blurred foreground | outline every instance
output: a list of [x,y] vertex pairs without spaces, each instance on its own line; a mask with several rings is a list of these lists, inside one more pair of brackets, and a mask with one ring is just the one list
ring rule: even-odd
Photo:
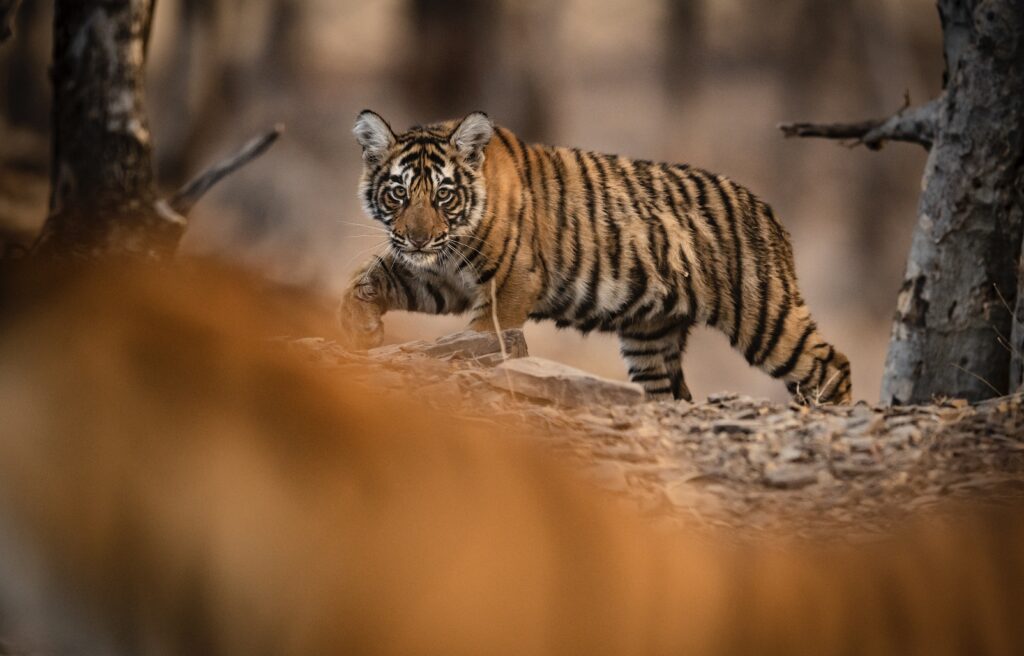
[[[558,425],[547,435],[528,419],[525,405],[502,416],[460,401],[451,389],[423,388],[424,376],[377,372],[368,361],[326,367],[320,349],[288,348],[279,336],[331,335],[316,301],[216,265],[185,261],[170,269],[135,263],[43,269],[9,262],[0,278],[0,389],[6,412],[0,430],[0,631],[27,653],[240,654],[363,653],[372,654],[647,654],[1012,654],[1024,650],[1024,627],[1019,620],[1024,583],[1024,506],[1006,494],[1002,512],[970,505],[865,545],[847,545],[849,525],[825,542],[753,537],[695,521],[657,531],[633,506],[579,480],[575,467],[542,446],[569,428]],[[1006,436],[997,460],[1006,472],[1021,470],[1019,397],[975,413],[993,419],[976,430]],[[670,440],[677,430],[722,447],[719,428],[700,424],[713,405],[693,407],[697,421],[687,425],[685,406],[675,407],[681,425],[660,421],[634,425],[636,439]],[[771,425],[756,407],[752,418],[727,417],[734,427]],[[630,408],[590,407],[591,412],[630,415]],[[802,409],[825,424],[841,414]],[[459,364],[436,361],[418,366],[439,370]],[[685,464],[685,450],[669,455]],[[595,430],[594,445],[608,438]]]

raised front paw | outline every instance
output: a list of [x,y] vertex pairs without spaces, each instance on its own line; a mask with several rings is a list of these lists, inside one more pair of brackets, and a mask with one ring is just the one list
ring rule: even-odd
[[341,329],[340,343],[345,348],[352,350],[365,350],[379,346],[383,340],[383,325],[382,320],[383,312],[380,307],[376,290],[370,285],[360,285],[352,288],[343,299],[339,308],[338,317]]

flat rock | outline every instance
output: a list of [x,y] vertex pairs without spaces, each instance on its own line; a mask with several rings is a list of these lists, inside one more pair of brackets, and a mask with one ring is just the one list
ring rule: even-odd
[[[501,344],[495,332],[481,332],[468,330],[443,336],[431,343],[426,344],[421,350],[425,355],[436,358],[472,359],[501,353]],[[509,358],[520,358],[529,356],[523,331],[516,329],[502,331],[505,348]]]
[[573,406],[602,405],[628,405],[641,403],[644,399],[643,388],[639,385],[602,378],[578,369],[539,357],[525,357],[507,361],[494,368],[488,380],[494,386],[524,396],[541,399],[562,405]]

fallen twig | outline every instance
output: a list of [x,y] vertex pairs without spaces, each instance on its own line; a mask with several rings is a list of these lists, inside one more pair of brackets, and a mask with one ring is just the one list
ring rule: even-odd
[[[492,320],[496,333],[503,362],[507,362],[509,358],[501,326],[498,317],[497,307],[496,284],[492,277],[490,288]],[[506,368],[505,373],[508,386],[513,399],[516,400],[516,396],[511,376]]]
[[506,348],[501,326],[498,319],[497,309],[496,286],[493,278],[491,281],[491,307],[492,321],[496,332],[503,361],[508,360],[508,353]]

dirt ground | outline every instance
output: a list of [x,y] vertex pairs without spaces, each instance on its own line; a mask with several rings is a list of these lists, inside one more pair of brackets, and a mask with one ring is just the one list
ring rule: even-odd
[[291,341],[289,345],[347,376],[363,377],[371,384],[410,388],[448,411],[503,431],[529,433],[582,466],[587,478],[633,502],[658,522],[738,529],[740,536],[779,531],[802,537],[840,534],[846,539],[868,539],[931,507],[962,499],[982,499],[994,503],[1019,503],[1024,496],[1024,395],[1015,395],[971,405],[960,399],[937,400],[928,406],[878,407],[868,405],[807,407],[721,393],[701,402],[603,403],[593,397],[571,399],[574,392],[591,394],[587,385],[623,385],[590,377],[570,381],[561,387],[559,403],[544,399],[542,395],[511,392],[499,366],[502,356],[476,344],[465,348],[429,342],[411,342],[361,354],[349,353],[325,339],[310,338]]

